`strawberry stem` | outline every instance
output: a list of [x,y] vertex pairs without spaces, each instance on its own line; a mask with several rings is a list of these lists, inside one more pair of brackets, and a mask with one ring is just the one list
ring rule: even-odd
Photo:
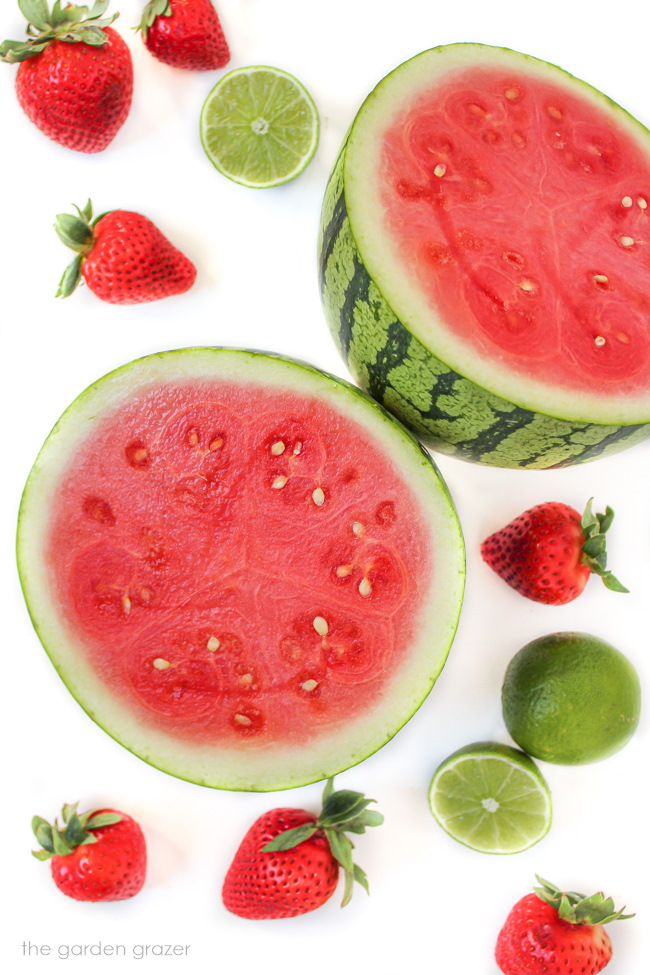
[[92,844],[98,841],[91,831],[101,827],[111,825],[121,821],[123,817],[119,813],[90,811],[79,815],[77,811],[78,803],[64,805],[62,811],[63,826],[59,826],[56,818],[52,825],[40,816],[34,816],[32,820],[32,830],[42,849],[32,852],[33,856],[40,860],[46,860],[56,856],[67,856],[79,846]]
[[551,883],[536,875],[536,880],[540,886],[533,888],[538,897],[556,909],[561,920],[574,924],[602,925],[613,921],[632,918],[634,914],[623,914],[624,908],[617,911],[611,897],[606,898],[601,891],[589,897],[573,891],[566,892],[561,890]]
[[28,22],[26,32],[28,36],[26,41],[6,40],[0,46],[0,60],[9,63],[16,63],[37,56],[54,40],[70,43],[84,43],[96,47],[102,46],[110,40],[104,29],[118,17],[118,13],[104,16],[110,0],[96,0],[90,9],[86,6],[74,5],[61,0],[56,0],[50,12],[46,0],[18,0],[18,6]]
[[605,535],[611,525],[614,518],[614,511],[608,506],[604,514],[593,514],[592,507],[593,497],[587,504],[581,520],[581,526],[585,540],[582,546],[581,562],[589,568],[591,572],[600,576],[607,588],[613,591],[625,593],[629,592],[611,572],[606,569],[607,562],[606,541]]

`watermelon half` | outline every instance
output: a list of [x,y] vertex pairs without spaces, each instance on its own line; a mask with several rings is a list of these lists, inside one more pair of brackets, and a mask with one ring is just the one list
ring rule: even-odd
[[323,303],[330,326],[356,380],[433,447],[471,461],[512,468],[561,467],[618,451],[650,437],[650,134],[640,123],[602,94],[557,67],[513,51],[474,44],[456,44],[427,51],[406,62],[381,81],[359,110],[333,169],[323,207],[320,250]]
[[260,353],[223,349],[188,349],[144,357],[104,377],[80,395],[59,420],[43,446],[26,485],[19,518],[18,557],[22,585],[35,628],[63,681],[88,714],[114,738],[155,767],[203,785],[238,790],[276,790],[315,781],[355,764],[385,744],[420,706],[441,670],[453,640],[462,601],[464,562],[462,537],[453,505],[437,469],[417,441],[364,393],[305,364]]

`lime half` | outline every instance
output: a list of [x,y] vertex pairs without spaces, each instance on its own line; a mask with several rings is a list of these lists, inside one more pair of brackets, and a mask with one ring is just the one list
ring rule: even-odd
[[200,127],[202,143],[208,157],[218,170],[233,181],[253,188],[269,188],[291,180],[303,171],[314,155],[319,139],[319,119],[316,107],[310,95],[298,80],[286,72],[266,65],[235,69],[222,77],[209,94],[202,108]]
[[510,854],[520,852],[532,846],[545,836],[551,826],[552,812],[550,791],[537,766],[527,755],[512,747],[492,742],[477,742],[460,749],[447,758],[436,770],[429,789],[429,801],[432,813],[444,830],[456,840],[477,851],[496,854]]

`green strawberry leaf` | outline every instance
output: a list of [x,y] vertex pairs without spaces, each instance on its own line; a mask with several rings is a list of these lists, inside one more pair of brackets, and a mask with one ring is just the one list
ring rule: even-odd
[[287,830],[277,835],[262,848],[262,852],[272,852],[291,849],[308,839],[317,832],[317,827],[315,823],[313,825],[307,824]]
[[325,830],[332,854],[341,865],[346,873],[353,873],[354,866],[353,859],[353,845],[345,834],[332,830]]
[[67,824],[72,816],[77,813],[78,802],[73,804],[64,804],[62,811],[62,818],[64,823]]
[[83,838],[83,828],[79,818],[76,813],[73,813],[70,818],[66,826],[65,833],[65,842],[72,848],[74,848],[80,844]]
[[91,830],[121,822],[123,818],[119,813],[99,813],[95,815],[94,814],[86,821],[85,826],[86,830]]
[[47,30],[50,25],[50,14],[46,0],[18,0],[18,5],[21,12],[29,24],[41,30]]
[[623,593],[629,593],[629,589],[622,585],[616,577],[609,571],[601,574],[601,577],[606,588],[612,591]]
[[384,821],[384,816],[380,813],[374,810],[365,810],[362,814],[351,821],[345,823],[345,828],[346,832],[351,832],[359,834],[364,833],[367,827],[372,827],[381,825]]
[[368,881],[367,876],[363,870],[355,864],[354,867],[354,877],[355,881],[359,883],[366,891],[369,895],[369,885]]
[[608,506],[605,513],[594,514],[592,510],[593,497],[587,503],[581,519],[581,526],[584,538],[582,549],[581,562],[589,568],[591,572],[600,576],[608,589],[618,592],[629,592],[607,568],[606,533],[611,526],[614,518],[614,511]]
[[331,794],[324,802],[322,811],[319,817],[319,824],[324,827],[341,824],[353,819],[365,809],[368,804],[374,801],[365,797],[362,793],[354,792],[347,790],[340,790]]
[[561,920],[568,923],[581,924],[601,925],[615,920],[633,918],[634,914],[623,914],[624,908],[616,912],[612,898],[606,898],[601,891],[589,897],[573,891],[563,892],[547,881],[536,875],[536,879],[541,886],[533,888],[538,897],[556,909]]
[[32,42],[26,42],[6,40],[0,46],[0,60],[6,63],[18,63],[26,60],[34,56],[42,51],[47,47],[48,41],[44,40],[42,43]]
[[79,253],[66,268],[59,282],[55,297],[69,297],[74,291],[81,281],[81,268],[83,256]]
[[54,827],[52,831],[52,835],[54,851],[55,854],[61,856],[66,856],[71,852],[71,848],[61,833],[56,821],[55,819]]
[[51,826],[42,819],[35,827],[33,819],[32,824],[34,833],[44,852],[48,852],[50,855],[54,853],[53,831]]
[[322,798],[322,802],[324,806],[329,797],[334,793],[334,777],[330,777],[327,781],[324,788]]
[[101,47],[108,39],[106,33],[96,26],[82,28],[75,35],[75,41],[82,42],[90,46],[97,47]]
[[145,39],[150,28],[158,16],[170,16],[172,11],[169,0],[151,0],[146,5],[143,11],[140,23],[133,29],[141,31]]

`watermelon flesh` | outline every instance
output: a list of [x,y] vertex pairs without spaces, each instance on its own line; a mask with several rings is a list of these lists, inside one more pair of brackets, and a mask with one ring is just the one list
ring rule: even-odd
[[424,51],[386,76],[361,106],[334,165],[323,204],[319,252],[323,304],[328,323],[355,379],[432,447],[466,460],[504,467],[544,469],[588,461],[642,442],[650,436],[650,261],[646,228],[650,198],[650,135],[644,127],[604,95],[555,66],[512,51],[475,44],[457,44]]
[[[279,788],[321,778],[379,748],[422,702],[447,655],[460,605],[461,546],[453,507],[435,471],[416,444],[356,391],[293,363],[247,353],[203,350],[142,359],[81,396],[50,436],[29,480],[20,518],[19,561],[27,601],[41,639],[74,695],[103,727],[143,758],[182,777],[225,788]],[[442,553],[451,558],[452,583],[443,579]],[[422,489],[431,491],[434,504],[420,499]]]
[[650,158],[625,131],[613,132],[603,110],[561,87],[510,71],[472,67],[420,97],[395,118],[383,136],[382,194],[387,226],[405,271],[410,270],[429,307],[444,319],[451,333],[477,355],[500,360],[501,366],[543,383],[552,381],[570,393],[608,398],[647,395],[650,388],[650,251],[647,247],[650,191]]

